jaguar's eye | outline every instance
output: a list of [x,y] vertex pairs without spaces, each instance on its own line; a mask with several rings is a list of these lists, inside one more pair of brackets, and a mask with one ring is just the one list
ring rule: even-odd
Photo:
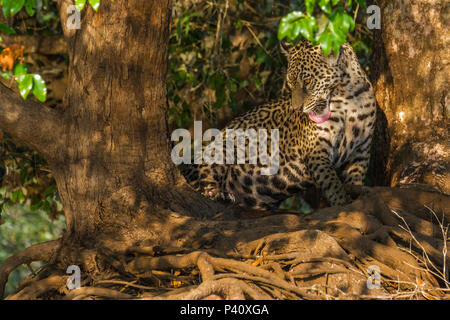
[[305,84],[309,84],[311,81],[311,79],[305,79],[304,82]]

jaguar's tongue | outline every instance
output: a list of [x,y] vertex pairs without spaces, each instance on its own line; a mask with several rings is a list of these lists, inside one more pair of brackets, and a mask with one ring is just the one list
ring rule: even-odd
[[328,120],[331,116],[331,112],[330,108],[327,108],[323,113],[319,114],[313,113],[315,112],[309,112],[308,115],[311,120],[317,123],[322,123]]

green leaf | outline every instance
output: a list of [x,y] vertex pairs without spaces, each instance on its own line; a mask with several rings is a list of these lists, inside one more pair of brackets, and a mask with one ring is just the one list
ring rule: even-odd
[[35,211],[39,209],[40,209],[43,204],[43,202],[41,199],[40,201],[30,206],[30,210]]
[[329,31],[328,30],[324,30],[319,37],[318,42],[320,43],[322,51],[326,57],[327,56],[328,56],[331,51],[332,47],[332,43]]
[[328,27],[331,33],[330,35],[333,41],[336,41],[342,44],[346,41],[347,33],[342,31],[339,27],[340,26],[336,26],[334,21],[330,21]]
[[26,0],[25,7],[25,9],[27,13],[29,16],[33,16],[35,14],[36,10],[35,11],[36,5],[36,1],[34,0]]
[[311,16],[313,13],[315,5],[317,0],[305,0],[305,5],[307,14]]
[[16,190],[11,193],[11,201],[14,203],[23,203],[25,201],[25,197],[22,191],[20,190]]
[[290,28],[288,34],[287,32],[287,36],[290,40],[294,40],[298,38],[301,32],[302,26],[300,22],[304,20],[305,19],[303,19],[298,22],[292,24]]
[[237,85],[235,81],[234,80],[230,80],[228,83],[229,90],[232,92],[236,92],[237,90]]
[[334,56],[335,54],[336,58],[340,50],[341,46],[344,42],[334,41],[332,45]]
[[6,187],[1,187],[0,190],[0,196],[4,198],[6,194]]
[[16,14],[21,10],[25,3],[25,0],[15,0],[11,2],[10,12],[11,16],[14,16]]
[[80,12],[82,11],[86,3],[86,0],[75,0],[75,5]]
[[100,0],[89,0],[89,2],[94,10],[97,12],[99,8],[100,4]]
[[49,201],[47,200],[45,200],[42,209],[43,210],[47,212],[51,211],[50,210],[50,207],[51,205]]
[[3,72],[2,70],[1,74],[2,72],[2,77],[6,80],[12,79],[11,78],[11,77],[9,73],[7,72]]
[[252,79],[255,86],[258,91],[262,91],[263,89],[262,81],[261,80],[258,76],[253,76]]
[[54,184],[50,185],[50,186],[46,188],[45,192],[44,192],[46,197],[52,194],[56,188],[56,186],[57,185]]
[[280,23],[277,35],[278,39],[282,40],[282,39],[286,38],[291,26],[288,24],[284,24]]
[[21,184],[24,185],[26,181],[28,174],[27,170],[22,170],[22,173],[21,171],[20,176]]
[[348,30],[353,31],[355,26],[355,23],[352,17],[346,13],[343,13],[342,16],[342,23],[347,29]]
[[34,74],[33,77],[33,94],[39,101],[44,102],[46,99],[47,95],[47,91],[45,82],[39,74]]
[[313,17],[305,17],[305,18],[299,21],[298,23],[301,27],[300,32],[304,37],[310,41],[313,41],[314,34],[317,30],[317,23],[315,18]]
[[31,74],[25,74],[27,75],[22,75],[17,78],[17,81],[19,85],[19,89],[20,93],[24,100],[25,99],[26,99],[29,93],[32,89],[33,85],[33,75]]
[[304,13],[301,11],[294,11],[292,12],[291,12],[284,17],[283,16],[282,21],[284,21],[284,23],[292,23],[304,17]]
[[25,196],[22,191],[20,191],[18,200],[20,204],[21,203],[22,204],[25,200]]
[[25,64],[21,64],[17,63],[14,68],[14,75],[18,77],[19,76],[28,74],[27,73],[27,68]]
[[2,10],[5,17],[6,18],[8,18],[9,14],[10,14],[11,8],[12,5],[14,0],[3,0],[2,3]]
[[289,34],[293,32],[292,29],[295,28],[295,21],[296,21],[304,17],[304,16],[303,12],[299,11],[293,11],[288,14],[282,18],[279,25],[278,34],[278,39],[282,40],[283,39],[289,36]]
[[240,88],[244,88],[248,86],[249,85],[249,81],[247,80],[242,80],[244,81],[240,82]]
[[16,34],[15,30],[11,27],[5,24],[1,23],[0,24],[0,31],[8,35],[15,34]]
[[15,192],[14,190],[11,194],[10,198],[13,203],[16,203],[18,199],[19,195],[19,192],[21,191],[17,190]]
[[331,7],[330,0],[319,0],[318,4],[322,11],[323,11],[328,14],[331,14]]

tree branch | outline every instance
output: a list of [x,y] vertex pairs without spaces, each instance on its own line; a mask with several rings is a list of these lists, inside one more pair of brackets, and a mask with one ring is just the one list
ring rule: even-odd
[[25,35],[2,35],[4,46],[9,46],[13,44],[16,44],[24,46],[24,53],[38,53],[44,55],[55,55],[67,53],[68,50],[66,40],[60,35],[47,36]]
[[7,132],[16,142],[23,143],[39,153],[47,160],[55,160],[57,147],[60,145],[59,141],[62,141],[63,137],[62,115],[58,111],[48,108],[37,102],[30,100],[23,100],[17,93],[0,83],[0,128]]

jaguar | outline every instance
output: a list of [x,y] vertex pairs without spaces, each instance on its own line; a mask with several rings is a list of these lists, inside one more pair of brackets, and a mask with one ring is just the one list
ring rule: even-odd
[[[278,171],[273,174],[262,174],[263,163],[226,164],[210,163],[191,164],[182,170],[188,182],[197,190],[207,197],[235,202],[245,208],[271,210],[277,208],[282,201],[296,194],[301,194],[313,187],[318,188],[330,206],[347,204],[351,199],[346,191],[345,185],[362,186],[368,169],[376,112],[376,102],[372,86],[358,61],[356,54],[348,43],[342,45],[339,52],[325,56],[320,47],[305,40],[295,45],[281,41],[280,46],[288,61],[286,80],[288,92],[276,100],[256,107],[232,120],[221,132],[225,135],[226,129],[266,129],[268,133],[267,147],[271,142],[270,134],[273,129],[278,129]],[[251,148],[248,138],[244,147]],[[245,160],[249,159],[247,151]]]

